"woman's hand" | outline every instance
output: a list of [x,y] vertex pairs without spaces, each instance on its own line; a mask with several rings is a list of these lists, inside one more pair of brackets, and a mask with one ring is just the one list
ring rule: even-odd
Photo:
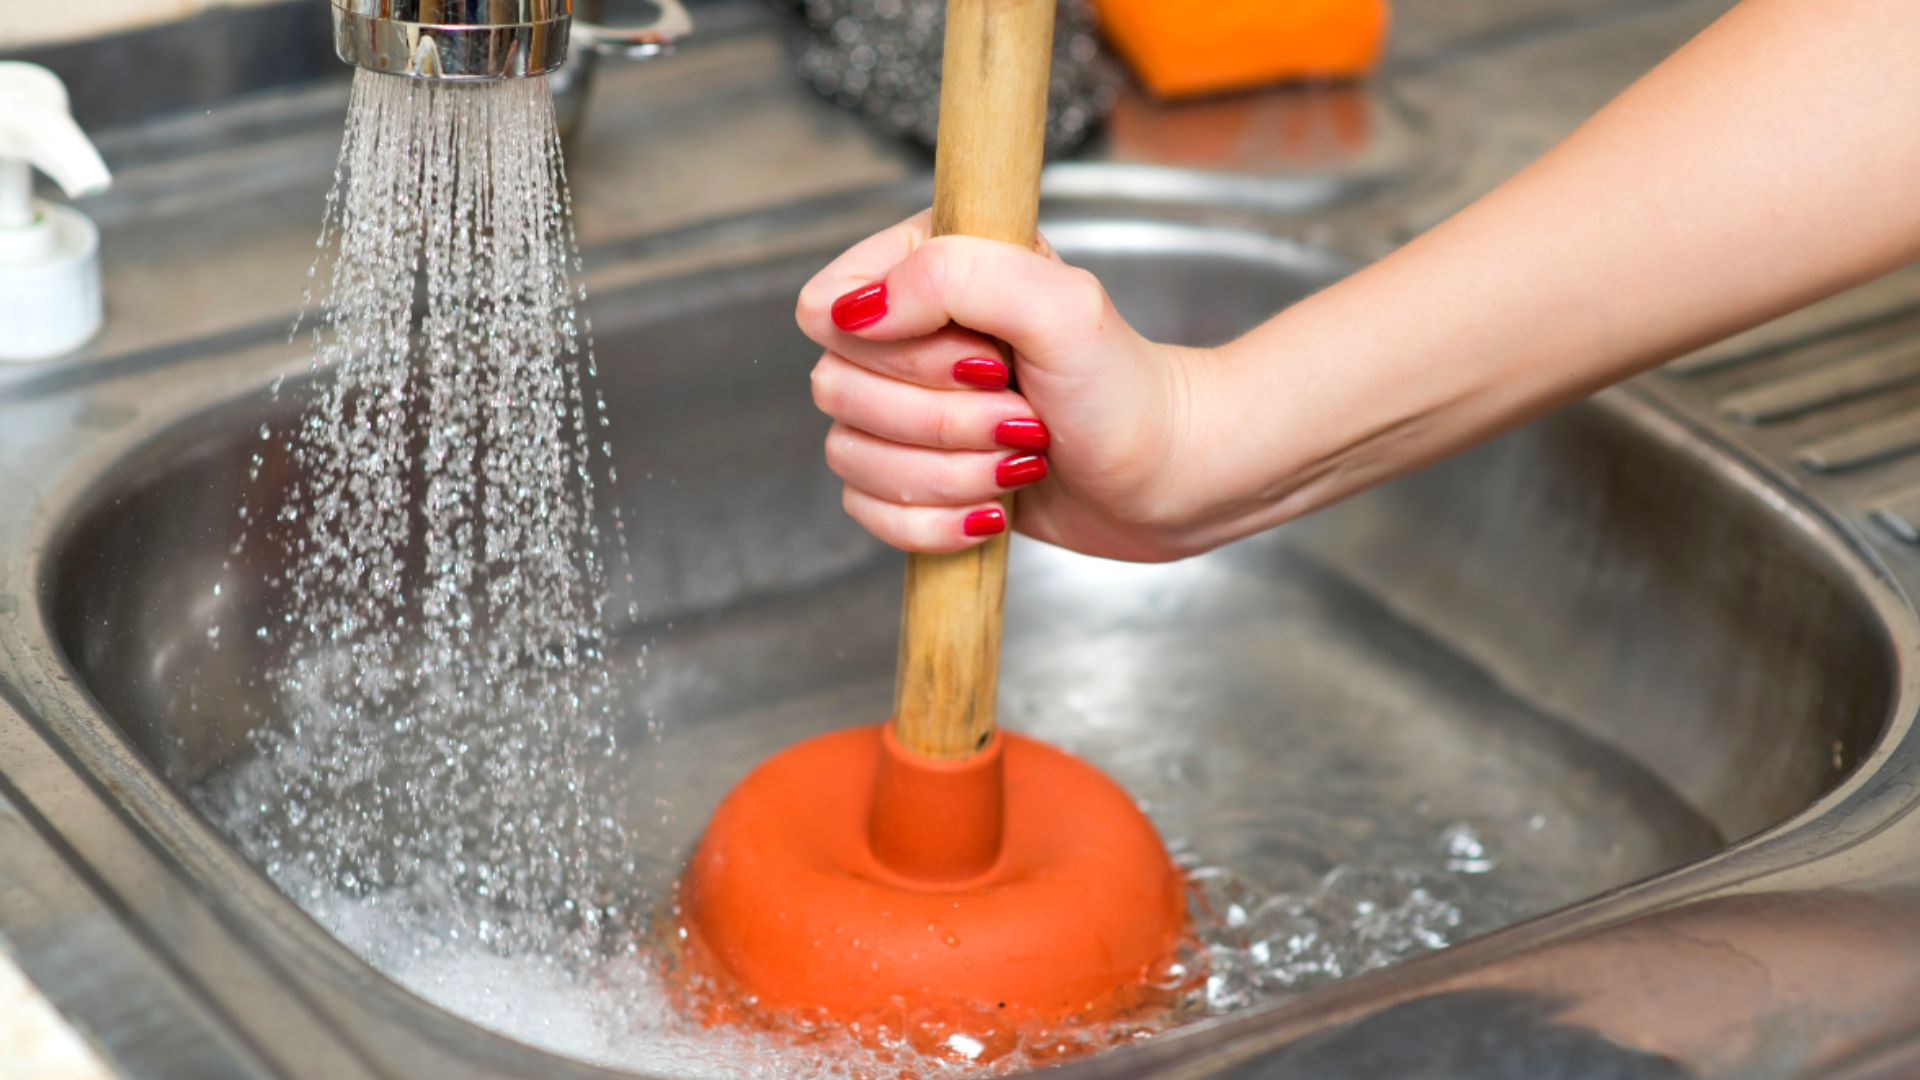
[[[1051,255],[966,237],[929,238],[930,215],[923,213],[852,248],[814,278],[800,295],[796,317],[803,332],[826,349],[812,375],[814,402],[835,421],[826,441],[827,463],[845,481],[844,504],[851,515],[880,539],[909,551],[940,552],[964,549],[1006,529],[998,497],[1017,490],[1016,528],[1036,538],[1090,554],[1145,562],[1191,554],[1180,519],[1186,505],[1180,477],[1196,376],[1205,368],[1205,353],[1151,343],[1121,320],[1097,279]],[[1014,358],[1011,372],[990,337],[1008,342]]]
[[[813,377],[817,403],[837,420],[827,445],[852,515],[885,541],[922,552],[961,549],[995,530],[996,497],[1019,487],[1017,528],[1081,552],[1141,561],[1182,557],[1267,528],[1466,447],[1661,361],[1920,258],[1920,204],[1910,194],[1920,163],[1920,21],[1905,6],[1862,1],[1745,0],[1545,157],[1407,247],[1290,308],[1232,344],[1204,352],[1152,344],[1121,321],[1095,278],[1046,255],[964,237],[929,240],[926,214],[860,244],[809,283],[798,306],[801,327],[827,350]],[[985,334],[1011,343],[1019,393],[1001,389],[1006,374]]]

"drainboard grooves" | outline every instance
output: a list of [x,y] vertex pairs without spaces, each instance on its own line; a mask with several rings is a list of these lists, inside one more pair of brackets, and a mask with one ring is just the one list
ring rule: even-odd
[[[1920,336],[1920,306],[1912,304],[1834,322],[1836,305],[1851,313],[1850,303],[1884,303],[1868,292],[1846,294],[1781,318],[1766,326],[1674,360],[1662,370],[1671,377],[1688,378],[1711,375],[1786,354],[1796,354],[1801,361],[1824,362],[1859,350]],[[1766,343],[1755,345],[1756,336]]]
[[1839,473],[1885,462],[1920,450],[1920,406],[1874,423],[1806,444],[1799,451],[1798,460],[1806,468],[1819,473]]
[[1904,542],[1920,546],[1920,489],[1886,501],[1872,511],[1872,516],[1884,527]]
[[[1711,413],[1752,429],[1805,420],[1787,427],[1791,458],[1746,436],[1735,436],[1750,452],[1817,476],[1842,478],[1852,486],[1869,479],[1874,491],[1899,493],[1859,499],[1833,493],[1837,504],[1846,505],[1901,542],[1920,548],[1920,396],[1911,388],[1920,387],[1920,309],[1907,289],[1899,304],[1887,305],[1887,291],[1871,287],[1854,290],[1669,363],[1660,375],[1693,409]],[[1777,361],[1780,374],[1762,373],[1759,366]],[[1735,380],[1746,385],[1728,388],[1726,383]]]
[[1765,424],[1787,419],[1915,383],[1920,383],[1920,345],[1902,335],[1902,340],[1841,362],[1831,364],[1728,396],[1721,403],[1722,412],[1731,419],[1745,424]]

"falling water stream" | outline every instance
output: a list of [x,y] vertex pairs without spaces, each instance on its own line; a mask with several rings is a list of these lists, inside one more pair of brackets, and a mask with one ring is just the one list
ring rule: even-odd
[[[607,634],[608,556],[625,545],[596,526],[595,495],[614,479],[607,411],[599,396],[551,100],[543,79],[455,87],[359,73],[323,234],[325,298],[313,330],[315,387],[291,430],[262,429],[255,470],[289,459],[297,473],[284,498],[249,500],[243,528],[275,537],[289,554],[278,613],[252,632],[271,646],[278,715],[262,726],[254,755],[198,789],[200,804],[315,918],[365,959],[432,1002],[518,1039],[590,1061],[685,1076],[873,1076],[1011,1070],[1150,1035],[1195,1018],[1234,1011],[1420,954],[1571,898],[1568,888],[1524,867],[1568,846],[1620,843],[1583,824],[1575,802],[1479,819],[1442,809],[1382,807],[1364,786],[1308,807],[1290,800],[1289,771],[1318,751],[1274,724],[1191,734],[1236,767],[1268,761],[1265,786],[1227,789],[1204,782],[1185,729],[1167,726],[1158,743],[1121,730],[1105,739],[1101,719],[1146,701],[1011,703],[1008,720],[1111,767],[1146,803],[1190,874],[1196,936],[1161,976],[1174,1000],[1163,1013],[1093,1030],[915,1032],[906,1012],[866,1038],[809,1028],[778,1032],[706,1031],[675,1011],[648,940],[685,842],[665,807],[697,808],[723,772],[806,733],[807,719],[844,711],[841,700],[796,700],[772,714],[676,725],[617,723],[637,698],[645,647]],[[1436,743],[1502,741],[1470,727],[1523,709],[1488,688],[1486,708],[1456,716],[1349,687],[1330,709],[1433,729]],[[1270,643],[1304,685],[1328,671],[1310,638]],[[1597,778],[1615,768],[1596,746],[1574,756]],[[1198,653],[1225,665],[1245,636]],[[614,729],[650,733],[639,745],[614,746]],[[1284,598],[1311,624],[1313,596]],[[1597,779],[1586,800],[1613,798]]]
[[256,631],[277,646],[276,688],[287,723],[264,731],[257,767],[236,778],[234,805],[254,808],[248,834],[275,876],[430,910],[447,934],[551,954],[596,949],[624,842],[619,822],[578,781],[587,761],[614,754],[602,610],[607,590],[594,514],[596,476],[606,471],[605,416],[589,409],[585,387],[592,366],[571,273],[575,259],[550,96],[539,80],[463,89],[362,73],[354,84],[341,163],[321,243],[332,249],[327,300],[314,332],[316,368],[328,372],[286,440],[299,479],[269,524],[290,551],[279,621]]

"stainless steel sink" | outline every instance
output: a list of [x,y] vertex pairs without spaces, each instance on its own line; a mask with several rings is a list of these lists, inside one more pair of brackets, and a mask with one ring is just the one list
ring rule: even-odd
[[[1130,568],[1024,545],[1015,548],[1003,710],[1010,723],[1091,755],[1140,795],[1188,861],[1236,868],[1276,889],[1337,874],[1389,890],[1410,870],[1461,914],[1448,946],[1067,1066],[1065,1076],[1904,1077],[1920,1075],[1920,511],[1920,316],[1912,271],[1737,339],[1309,520],[1185,564]],[[0,375],[0,944],[117,1067],[154,1077],[621,1076],[493,1034],[405,990],[286,898],[231,833],[216,796],[255,751],[248,732],[279,722],[254,636],[278,549],[256,539],[232,553],[241,502],[269,503],[289,479],[275,461],[247,480],[260,426],[293,416],[310,373],[285,339],[338,131],[338,92],[321,88],[126,133],[109,154],[158,153],[105,204],[109,333],[83,360]],[[790,326],[793,289],[831,251],[925,202],[925,166],[861,135],[855,121],[795,95],[761,7],[732,3],[733,29],[667,63],[615,74],[571,158],[601,360],[635,573],[613,608],[632,766],[592,777],[633,804],[635,903],[661,892],[714,799],[759,755],[813,731],[882,718],[891,674],[899,563],[841,517],[804,387],[810,352]],[[1356,148],[1257,135],[1323,131],[1325,101],[1286,93],[1173,109],[1134,99],[1108,146],[1053,176],[1047,229],[1058,248],[1098,271],[1142,330],[1171,340],[1221,341],[1471,198],[1723,7],[1725,3],[1405,2],[1388,94],[1333,98],[1336,122],[1363,107],[1381,138]],[[1496,867],[1448,875],[1438,842],[1463,823],[1503,842]]]
[[[1913,1024],[1920,900],[1914,900],[1915,620],[1901,567],[1755,455],[1705,430],[1658,385],[1614,393],[1277,533],[1181,565],[1131,568],[1023,546],[1013,570],[1004,706],[1010,723],[1087,752],[1139,792],[1196,859],[1282,876],[1358,858],[1390,871],[1450,820],[1513,824],[1499,870],[1458,882],[1468,940],[1435,954],[1082,1062],[1084,1074],[1370,1075],[1383,1045],[1464,1075],[1788,1075],[1862,1052]],[[0,729],[6,798],[69,859],[79,896],[47,929],[93,912],[130,936],[116,990],[169,1022],[134,1045],[167,1075],[591,1075],[597,1070],[481,1031],[391,983],[305,916],[194,804],[252,751],[248,730],[276,719],[249,628],[263,620],[274,547],[255,542],[230,555],[238,514],[291,480],[274,460],[249,484],[260,428],[297,408],[304,364],[275,336],[252,344],[20,384],[0,406],[0,460],[11,473],[0,521]],[[622,684],[628,741],[651,768],[598,773],[595,782],[672,805],[667,819],[641,809],[639,893],[664,888],[711,804],[756,757],[802,735],[885,714],[898,561],[844,520],[816,449],[823,427],[803,388],[811,352],[790,326],[791,295],[823,257],[894,209],[870,198],[857,213],[788,215],[685,242],[597,256],[591,303],[615,435],[636,580],[616,604],[623,655],[647,647],[649,675]],[[1151,335],[1192,342],[1221,341],[1346,269],[1342,256],[1261,232],[1079,215],[1062,206],[1048,226],[1056,247],[1103,275],[1124,312]],[[1330,831],[1358,837],[1349,851],[1301,842]]]

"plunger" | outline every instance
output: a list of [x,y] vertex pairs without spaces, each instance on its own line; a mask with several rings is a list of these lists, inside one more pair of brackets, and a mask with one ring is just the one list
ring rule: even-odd
[[[1013,1025],[1107,1018],[1144,999],[1143,988],[1176,946],[1185,922],[1182,880],[1150,823],[1125,791],[1090,764],[1036,741],[996,730],[994,714],[1008,542],[1006,533],[966,552],[908,557],[893,719],[889,724],[840,731],[797,744],[755,768],[716,810],[681,883],[680,908],[689,951],[762,1010],[857,1020],[904,1004],[914,1010],[985,1010]],[[934,231],[1034,245],[1055,0],[950,0],[948,13],[933,218]]]

